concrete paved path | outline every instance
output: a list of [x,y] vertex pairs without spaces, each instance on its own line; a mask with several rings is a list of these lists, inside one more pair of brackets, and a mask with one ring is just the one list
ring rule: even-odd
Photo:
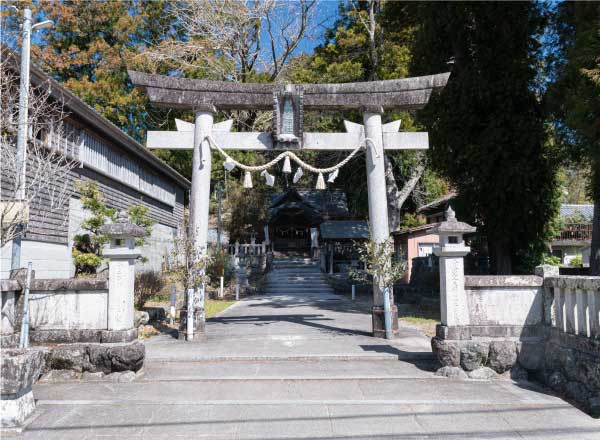
[[36,385],[34,390],[38,403],[37,416],[22,436],[26,439],[234,439],[568,439],[600,440],[600,423],[533,384],[508,381],[457,381],[433,376],[429,340],[413,330],[403,329],[403,337],[391,343],[369,337],[370,317],[359,310],[350,302],[329,292],[304,292],[291,289],[241,301],[208,324],[206,340],[192,343],[181,342],[167,336],[156,337],[147,343],[147,361],[144,375],[131,383],[88,382]]

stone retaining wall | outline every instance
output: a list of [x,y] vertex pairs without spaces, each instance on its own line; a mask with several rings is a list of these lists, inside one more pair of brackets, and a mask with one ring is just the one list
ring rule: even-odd
[[[556,391],[577,402],[592,413],[600,413],[600,277],[572,277],[558,276],[557,270],[544,266],[535,271],[539,276],[488,276],[466,277],[464,289],[468,311],[469,324],[457,326],[438,325],[436,335],[432,340],[432,348],[442,366],[439,374],[450,375],[459,375],[458,369],[466,372],[469,377],[480,378],[484,375],[508,373],[515,378],[533,377],[544,382]],[[494,371],[483,374],[488,369]]]
[[[38,343],[108,342],[120,342],[132,340],[137,337],[136,331],[114,332],[108,330],[108,281],[104,279],[35,279],[31,281],[30,296],[30,341]],[[18,279],[0,280],[0,287],[2,298],[1,325],[1,341],[3,347],[11,347],[18,343],[18,334],[20,333],[23,309],[23,279]]]

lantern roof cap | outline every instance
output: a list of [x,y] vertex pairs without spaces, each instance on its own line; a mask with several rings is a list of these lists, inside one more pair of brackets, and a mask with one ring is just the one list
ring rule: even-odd
[[449,206],[446,212],[446,220],[433,230],[434,233],[443,234],[462,234],[471,233],[476,231],[476,227],[470,225],[466,223],[458,221],[455,214],[454,210]]
[[99,230],[100,234],[105,235],[111,238],[133,238],[145,236],[146,230],[142,227],[129,222],[126,211],[121,210],[115,223],[107,224],[103,225]]

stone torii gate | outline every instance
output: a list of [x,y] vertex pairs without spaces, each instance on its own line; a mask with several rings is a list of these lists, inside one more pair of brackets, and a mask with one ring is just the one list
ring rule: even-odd
[[[385,109],[411,110],[425,107],[434,91],[442,89],[446,84],[450,73],[394,80],[336,84],[250,84],[180,78],[129,71],[129,75],[134,85],[144,89],[153,103],[160,106],[195,111],[195,124],[178,122],[177,132],[148,131],[147,148],[193,149],[192,188],[190,202],[190,227],[197,247],[205,253],[207,244],[211,166],[211,150],[208,135],[224,150],[351,150],[368,138],[372,144],[366,151],[369,218],[372,240],[383,244],[389,237],[387,201],[383,150],[420,150],[428,148],[428,132],[399,132],[400,121],[382,125],[381,117]],[[312,133],[303,131],[303,110],[345,110],[360,110],[363,114],[363,125],[345,121],[346,133]],[[274,132],[231,132],[231,121],[213,124],[214,114],[219,110],[274,110]],[[385,337],[383,310],[384,300],[382,286],[374,279],[373,334],[379,337]],[[397,334],[397,320],[393,320],[394,330]]]

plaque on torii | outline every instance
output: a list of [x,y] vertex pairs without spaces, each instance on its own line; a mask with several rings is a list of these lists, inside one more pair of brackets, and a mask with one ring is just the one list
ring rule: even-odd
[[[211,149],[207,135],[223,150],[353,150],[368,138],[370,144],[366,151],[366,160],[370,232],[372,241],[383,244],[389,237],[389,233],[384,159],[383,150],[423,150],[428,148],[428,134],[424,132],[399,132],[400,120],[382,125],[381,116],[385,110],[410,110],[422,108],[427,104],[433,92],[444,88],[451,73],[382,81],[335,84],[297,84],[293,85],[238,83],[180,78],[129,71],[129,75],[134,85],[144,89],[153,103],[159,106],[195,111],[195,124],[177,121],[177,131],[148,131],[147,147],[153,149],[193,149],[192,190],[190,201],[190,229],[197,247],[206,252],[207,243],[211,163]],[[363,111],[363,125],[344,120],[346,133],[325,133],[303,132],[303,112],[307,110],[353,110]],[[218,110],[273,110],[273,132],[231,132],[232,120],[213,124],[214,114]],[[373,331],[375,336],[383,336],[383,287],[374,279]]]

